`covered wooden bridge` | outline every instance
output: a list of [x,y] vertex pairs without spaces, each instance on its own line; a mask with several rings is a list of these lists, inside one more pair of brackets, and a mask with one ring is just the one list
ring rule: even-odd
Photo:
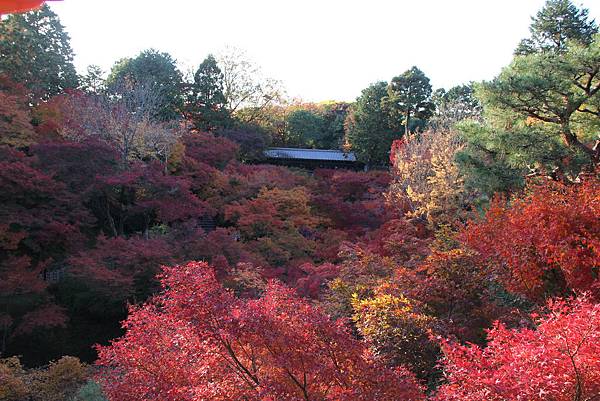
[[327,168],[333,169],[340,168],[356,170],[363,170],[363,164],[357,161],[355,154],[352,152],[345,152],[341,150],[305,149],[301,148],[286,148],[276,147],[267,149],[264,153],[265,157],[267,163],[308,169]]

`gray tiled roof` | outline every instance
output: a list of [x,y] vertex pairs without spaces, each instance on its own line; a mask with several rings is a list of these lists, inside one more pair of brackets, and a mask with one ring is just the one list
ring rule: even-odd
[[265,156],[269,158],[278,159],[290,159],[313,160],[340,161],[355,162],[356,158],[354,152],[348,152],[346,153],[340,150],[303,149],[299,148],[270,148],[265,151]]

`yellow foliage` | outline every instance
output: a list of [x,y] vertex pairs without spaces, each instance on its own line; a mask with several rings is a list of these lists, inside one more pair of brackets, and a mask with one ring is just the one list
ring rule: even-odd
[[436,344],[432,343],[429,338],[429,334],[434,322],[433,318],[415,310],[413,303],[402,295],[398,296],[378,291],[374,297],[362,299],[356,294],[352,299],[352,306],[354,310],[353,319],[359,332],[371,347],[375,355],[382,357],[386,363],[393,365],[407,365],[420,377],[425,377],[434,365],[439,351]]
[[378,294],[372,298],[362,299],[355,293],[352,298],[352,305],[355,311],[353,318],[363,336],[368,337],[384,334],[389,330],[393,331],[395,335],[400,334],[399,331],[404,331],[403,324],[413,326],[402,335],[403,338],[410,337],[415,337],[413,328],[419,328],[425,332],[432,321],[431,317],[414,312],[412,302],[402,295],[398,296],[387,294]]
[[339,256],[344,259],[341,265],[341,269],[337,277],[329,283],[329,291],[327,296],[326,309],[335,316],[351,317],[354,312],[353,303],[353,297],[363,299],[371,297],[375,294],[374,289],[388,281],[397,265],[392,258],[379,255],[365,250],[358,246],[354,246],[346,243],[341,245]]
[[52,362],[46,371],[41,372],[36,388],[35,398],[40,400],[57,401],[66,399],[68,394],[72,393],[81,385],[86,381],[87,374],[85,365],[80,362],[78,358],[69,356],[65,356],[55,362]]
[[11,401],[21,400],[27,396],[28,392],[25,382],[23,380],[23,375],[24,371],[17,357],[10,357],[12,358],[0,359],[0,400]]
[[394,178],[386,197],[390,204],[403,208],[408,203],[410,209],[406,211],[407,217],[423,217],[427,219],[430,228],[435,229],[441,225],[448,224],[453,225],[458,220],[463,219],[466,212],[464,208],[468,201],[469,195],[465,188],[464,180],[454,159],[456,155],[464,146],[453,132],[425,132],[418,138],[409,140],[398,153],[392,172]]
[[55,362],[51,362],[46,370],[38,369],[24,370],[17,356],[0,360],[0,400],[9,401],[31,400],[36,401],[60,401],[69,399],[87,379],[88,374],[86,365],[80,362],[78,358],[66,356]]
[[168,156],[168,165],[169,171],[175,171],[179,169],[183,160],[185,153],[185,146],[182,141],[176,141],[173,145]]
[[440,224],[434,234],[435,238],[430,247],[431,250],[434,251],[443,252],[452,250],[457,249],[460,245],[456,238],[457,231],[449,224]]

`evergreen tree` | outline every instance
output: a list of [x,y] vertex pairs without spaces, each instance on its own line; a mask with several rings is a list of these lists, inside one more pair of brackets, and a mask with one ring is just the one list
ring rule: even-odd
[[287,117],[286,121],[288,141],[295,146],[309,147],[314,148],[322,148],[321,141],[326,133],[326,122],[322,115],[312,111],[304,109],[293,110]]
[[338,149],[343,145],[344,135],[344,122],[349,112],[350,104],[346,102],[328,102],[323,105],[323,116],[326,126],[324,135],[320,140],[318,146],[325,149]]
[[191,88],[186,109],[189,117],[193,122],[196,129],[206,131],[229,126],[231,118],[229,112],[226,107],[226,99],[223,92],[223,74],[218,66],[215,58],[210,54],[199,66],[194,76],[194,81]]
[[156,113],[153,117],[159,120],[166,121],[176,119],[180,114],[183,107],[183,98],[182,91],[183,85],[182,74],[177,68],[175,60],[167,53],[163,53],[153,49],[142,51],[136,58],[127,58],[117,61],[112,68],[107,80],[107,86],[109,91],[115,94],[126,94],[136,87],[152,92],[157,99]]
[[594,170],[600,161],[600,140],[597,135],[600,125],[600,34],[590,35],[598,29],[593,21],[587,22],[587,10],[579,11],[567,1],[548,1],[545,8],[539,12],[531,27],[532,37],[523,41],[514,59],[494,80],[476,85],[476,96],[484,106],[485,123],[470,122],[458,125],[468,146],[456,156],[467,178],[467,183],[490,195],[497,191],[511,191],[523,184],[525,176],[541,175],[568,182],[577,181],[581,170]]
[[[425,121],[432,115],[434,106],[431,100],[432,89],[429,80],[422,71],[416,67],[412,67],[401,75],[393,78],[387,89],[387,95],[383,100],[385,107],[389,109],[390,114],[395,118],[402,118],[405,129],[405,134],[415,130],[419,125],[423,126]],[[412,119],[417,119],[421,121],[412,121]]]
[[515,52],[516,55],[523,55],[543,51],[553,51],[561,53],[566,50],[567,43],[570,39],[581,44],[588,45],[592,42],[594,34],[598,33],[598,27],[594,20],[588,20],[588,9],[579,9],[568,0],[548,0],[543,9],[539,11],[535,17],[532,17],[532,23],[530,27],[531,37],[521,41]]
[[396,120],[392,121],[382,101],[387,95],[388,82],[378,82],[371,85],[362,91],[361,96],[357,99],[352,111],[346,119],[346,131],[347,139],[359,159],[368,164],[382,164],[387,163],[392,141],[402,136],[402,128],[399,123],[391,124]]
[[28,89],[31,100],[47,99],[61,92],[65,89],[77,87],[77,76],[73,63],[73,52],[69,44],[70,39],[58,17],[47,5],[37,10],[22,14],[13,14],[0,23],[0,75],[7,75],[14,81],[22,84]]
[[103,78],[104,72],[99,66],[95,65],[89,65],[87,68],[87,73],[80,77],[80,89],[88,93],[93,94],[97,94],[101,93],[105,91],[106,87],[105,79]]
[[[557,169],[564,174],[576,174],[583,164],[594,165],[600,161],[600,149],[597,134],[600,121],[600,39],[599,35],[596,40],[586,47],[572,42],[562,54],[551,52],[537,53],[516,57],[508,67],[504,68],[501,74],[492,81],[481,84],[478,89],[478,95],[486,108],[487,121],[498,128],[512,132],[512,146],[507,150],[511,153],[517,155],[524,163],[547,172]],[[537,139],[530,141],[530,146],[516,146],[523,143],[522,135],[530,136],[534,134]],[[549,146],[548,142],[553,142],[552,148],[563,150],[549,153],[539,151]],[[542,138],[548,138],[542,143],[538,142]]]

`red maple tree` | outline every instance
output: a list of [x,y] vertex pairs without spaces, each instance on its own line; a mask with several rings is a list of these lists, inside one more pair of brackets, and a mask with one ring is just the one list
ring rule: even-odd
[[27,92],[24,86],[13,82],[6,76],[0,74],[0,145],[10,145],[18,148],[28,146],[35,142],[39,139],[31,123],[31,117],[28,103]]
[[35,158],[5,146],[0,146],[0,215],[0,299],[2,303],[2,310],[0,314],[0,353],[4,352],[7,343],[11,340],[13,335],[27,333],[38,327],[59,326],[64,325],[66,319],[61,308],[54,304],[53,299],[47,291],[47,284],[44,280],[46,269],[64,260],[65,254],[77,251],[83,245],[85,238],[81,230],[83,226],[91,221],[91,217],[82,206],[77,196],[71,194],[63,183],[54,180],[52,176],[37,168]]
[[108,347],[99,347],[99,365],[103,367],[99,380],[109,398],[121,400],[252,400],[418,400],[424,398],[421,389],[411,374],[404,369],[391,370],[375,364],[361,344],[353,339],[342,322],[334,323],[317,309],[295,295],[294,291],[274,282],[269,283],[262,298],[251,300],[238,299],[218,283],[212,269],[204,263],[193,262],[186,265],[165,268],[162,278],[163,293],[142,307],[133,307],[125,324],[126,334]]
[[541,401],[545,400],[566,401],[596,400],[600,392],[600,305],[591,302],[586,298],[568,302],[559,300],[549,303],[547,316],[533,316],[538,322],[537,329],[509,329],[500,324],[489,331],[487,348],[446,343],[442,346],[446,357],[444,363],[447,382],[439,389],[435,401],[483,401],[522,400]]
[[600,214],[600,180],[594,175],[585,178],[581,184],[571,185],[548,181],[532,185],[529,192],[524,198],[514,200],[509,207],[500,197],[494,201],[483,220],[471,223],[462,235],[464,241],[493,264],[509,289],[535,299],[554,294],[564,294],[571,290],[580,291],[591,291],[595,297],[600,297],[600,282],[597,271],[600,266],[600,224],[598,218]]

